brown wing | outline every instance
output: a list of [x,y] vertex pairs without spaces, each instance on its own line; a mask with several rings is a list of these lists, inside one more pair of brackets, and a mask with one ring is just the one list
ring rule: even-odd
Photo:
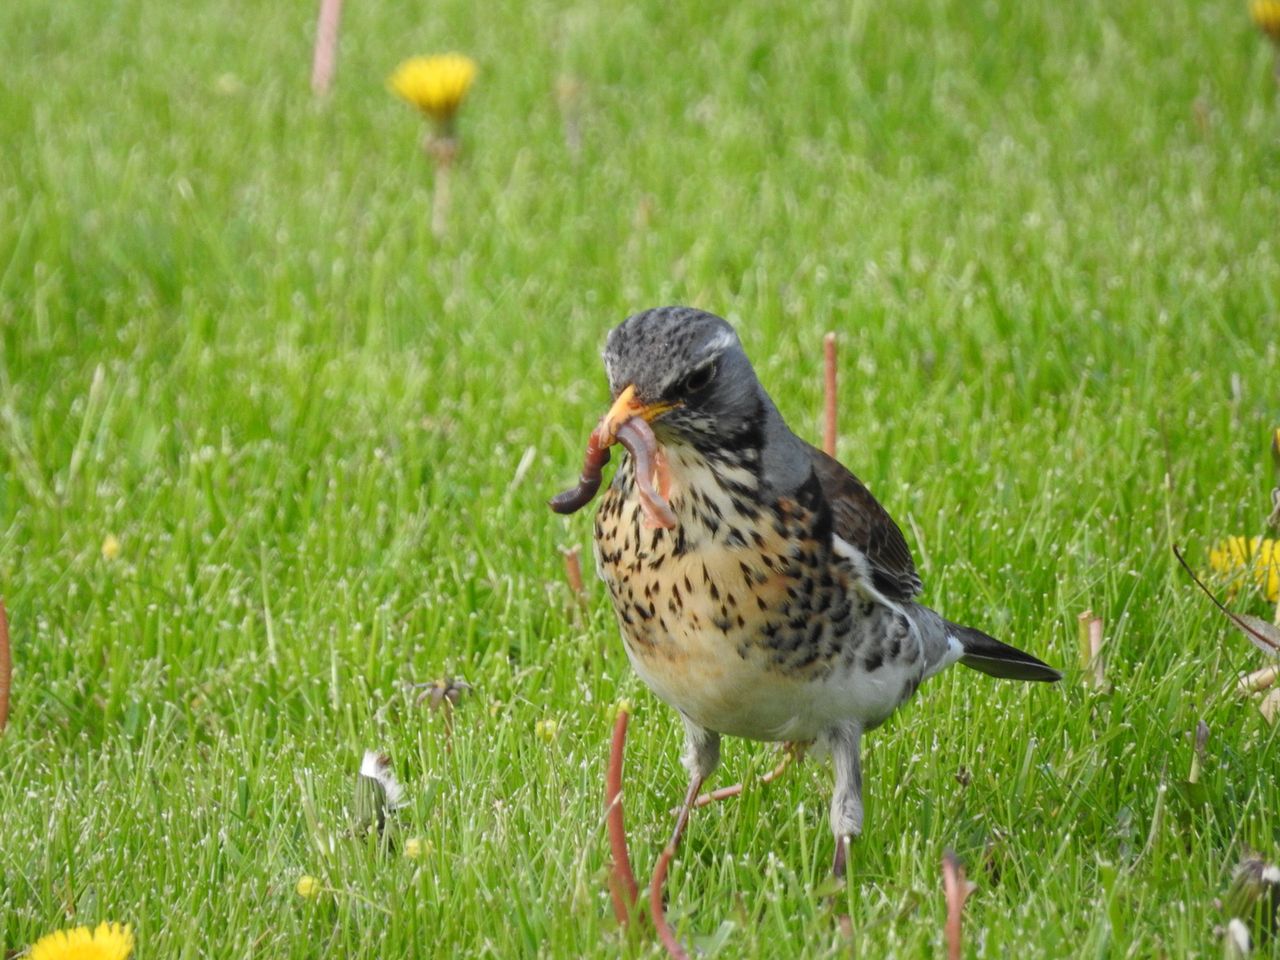
[[866,555],[871,571],[873,585],[889,599],[902,602],[910,601],[921,592],[922,585],[909,548],[899,527],[861,481],[836,460],[815,447],[810,446],[814,470],[824,494],[832,510],[834,533]]

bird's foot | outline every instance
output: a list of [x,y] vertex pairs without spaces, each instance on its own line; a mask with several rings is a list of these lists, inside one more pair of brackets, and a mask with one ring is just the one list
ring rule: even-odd
[[841,909],[844,890],[846,886],[849,851],[853,839],[846,836],[837,838],[832,870],[834,888],[831,894],[831,901],[837,911],[837,920],[841,934],[847,940],[853,939],[853,929],[851,917]]
[[842,882],[846,879],[848,855],[852,839],[848,837],[839,837],[837,840],[832,869],[833,878]]
[[[778,778],[794,763],[801,761],[809,745],[807,742],[785,742],[783,746],[784,754],[782,759],[775,767],[760,778],[760,784],[767,784]],[[741,795],[745,788],[745,783],[740,782],[699,795],[694,803],[695,808],[701,808],[715,802]],[[672,809],[673,815],[679,811]]]
[[849,856],[850,836],[838,839],[831,876],[817,884],[813,891],[815,898],[823,904],[824,912],[834,920],[843,939],[848,942],[855,956],[857,946],[853,944],[854,930],[849,910],[851,905],[849,897],[849,887],[846,875]]

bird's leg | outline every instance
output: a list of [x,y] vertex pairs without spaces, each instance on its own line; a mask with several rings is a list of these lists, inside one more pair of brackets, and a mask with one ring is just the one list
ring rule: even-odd
[[[802,760],[810,742],[805,741],[789,742],[783,744],[784,755],[775,767],[760,778],[761,784],[768,784],[783,774],[793,763]],[[745,790],[745,783],[740,782],[699,795],[694,806],[700,808],[714,802],[738,796]]]
[[719,765],[720,759],[720,735],[701,727],[681,712],[681,716],[685,729],[685,742],[681,762],[692,779],[696,778],[700,783],[710,777]]
[[860,751],[861,727],[855,723],[833,730],[827,737],[833,760],[835,779],[831,810],[831,824],[836,844],[833,866],[833,873],[838,880],[846,876],[849,845],[861,832],[863,818],[862,785]]
[[673,834],[656,863],[649,887],[651,916],[661,940],[671,956],[680,960],[687,960],[687,955],[666,918],[663,897],[663,889],[669,866],[684,832],[704,780],[713,773],[719,762],[720,735],[696,724],[682,713],[685,729],[685,749],[681,760],[691,776],[684,800],[679,810]]

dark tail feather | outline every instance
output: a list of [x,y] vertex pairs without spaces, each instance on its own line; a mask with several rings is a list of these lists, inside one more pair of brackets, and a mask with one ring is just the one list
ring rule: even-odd
[[974,628],[949,623],[950,631],[960,641],[964,652],[959,661],[971,668],[999,678],[1033,681],[1055,682],[1061,679],[1061,673],[1030,654],[1002,642]]

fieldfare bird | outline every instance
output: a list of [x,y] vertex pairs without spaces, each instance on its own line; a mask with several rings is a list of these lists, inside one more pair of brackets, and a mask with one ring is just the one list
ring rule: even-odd
[[[609,333],[603,356],[614,403],[592,437],[596,481],[610,445],[622,439],[631,453],[619,467],[595,517],[595,547],[599,571],[610,592],[629,659],[644,682],[682,717],[685,730],[684,764],[691,778],[672,848],[703,783],[718,766],[722,734],[763,741],[814,742],[833,756],[835,780],[829,820],[836,840],[834,872],[844,876],[849,841],[861,833],[863,816],[860,744],[863,733],[880,725],[928,678],[956,661],[996,677],[1056,682],[1061,674],[1038,659],[976,629],[953,623],[915,601],[922,588],[908,545],[892,518],[852,472],[793,433],[759,381],[732,326],[712,314],[684,307],[664,307],[635,314]],[[580,496],[552,506],[567,512],[586,502]]]

